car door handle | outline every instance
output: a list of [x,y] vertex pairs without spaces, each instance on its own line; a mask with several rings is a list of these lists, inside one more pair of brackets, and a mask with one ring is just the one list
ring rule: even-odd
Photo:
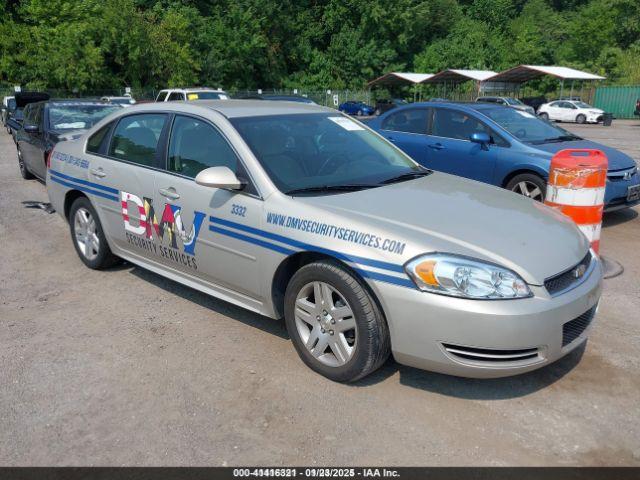
[[387,136],[386,138],[391,142],[395,143],[396,142],[395,138],[391,136]]
[[106,176],[106,174],[102,168],[97,168],[99,169],[91,169],[90,172],[92,175],[97,177],[102,178]]
[[434,150],[441,150],[445,148],[441,143],[436,143],[434,144],[428,144],[428,147]]
[[159,193],[163,196],[167,198],[172,200],[176,200],[180,198],[180,195],[175,191],[176,190],[172,187],[164,189],[164,188],[159,189]]

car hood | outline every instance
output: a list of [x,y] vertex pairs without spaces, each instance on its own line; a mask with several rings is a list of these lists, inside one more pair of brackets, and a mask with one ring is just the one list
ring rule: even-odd
[[538,145],[532,145],[532,147],[549,153],[554,154],[564,149],[598,149],[604,152],[608,159],[609,164],[608,169],[611,171],[626,169],[636,166],[635,161],[629,156],[616,149],[594,142],[587,140],[578,140],[573,141],[554,143],[550,143]]
[[529,284],[542,285],[545,279],[572,267],[584,257],[590,244],[571,219],[550,208],[514,193],[478,182],[436,172],[429,176],[409,181],[352,193],[315,197],[297,197],[303,202],[325,218],[339,217],[352,228],[375,230],[407,242],[407,250],[404,254],[403,263],[420,254],[437,251],[470,256],[502,265],[520,274]]

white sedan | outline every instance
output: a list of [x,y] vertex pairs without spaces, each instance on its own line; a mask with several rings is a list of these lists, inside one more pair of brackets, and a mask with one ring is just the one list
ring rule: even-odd
[[538,110],[538,115],[542,118],[548,120],[570,122],[575,122],[580,124],[589,123],[600,123],[603,119],[604,111],[581,101],[559,100],[541,105]]

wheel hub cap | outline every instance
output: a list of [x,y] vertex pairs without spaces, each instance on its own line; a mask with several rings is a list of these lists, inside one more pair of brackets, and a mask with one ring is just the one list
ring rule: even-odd
[[326,365],[334,367],[343,365],[351,359],[354,353],[357,339],[355,318],[351,308],[343,296],[329,284],[322,282],[313,282],[304,286],[297,295],[295,307],[295,319],[296,327],[302,341],[307,349],[317,360]]
[[88,260],[93,260],[98,256],[100,245],[100,241],[97,234],[97,226],[95,220],[87,209],[81,207],[76,212],[74,219],[74,229],[75,239],[80,252]]

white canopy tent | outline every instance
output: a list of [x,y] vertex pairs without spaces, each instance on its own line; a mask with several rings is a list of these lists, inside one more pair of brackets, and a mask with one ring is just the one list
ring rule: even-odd
[[415,102],[419,91],[416,86],[432,76],[432,74],[425,73],[403,72],[390,72],[369,82],[366,87],[370,89],[377,85],[397,85],[408,84],[413,86],[414,100]]
[[485,70],[448,69],[437,73],[422,81],[422,83],[428,84],[431,83],[460,83],[472,80],[478,82],[486,81],[486,79],[496,75],[496,72]]
[[413,85],[421,83],[425,80],[433,76],[434,74],[405,72],[390,72],[375,79],[366,84],[370,88],[376,85],[381,85],[383,84],[388,85],[409,84],[413,84]]
[[523,83],[546,75],[555,77],[560,79],[560,98],[564,93],[564,84],[565,80],[571,80],[571,96],[573,93],[573,86],[575,81],[593,81],[604,80],[606,77],[601,76],[567,67],[559,66],[520,65],[506,70],[486,79],[485,85],[488,89],[495,90],[499,89],[501,84],[504,86],[509,85],[519,85]]
[[[462,83],[470,81],[475,82],[475,89],[478,93],[481,83],[487,78],[496,75],[496,72],[485,70],[455,69],[448,69],[439,72],[427,79],[423,80],[422,84],[429,84],[433,85],[438,84],[442,86],[442,92],[443,98],[454,93],[454,87]],[[450,94],[447,93],[447,85],[450,85]]]

